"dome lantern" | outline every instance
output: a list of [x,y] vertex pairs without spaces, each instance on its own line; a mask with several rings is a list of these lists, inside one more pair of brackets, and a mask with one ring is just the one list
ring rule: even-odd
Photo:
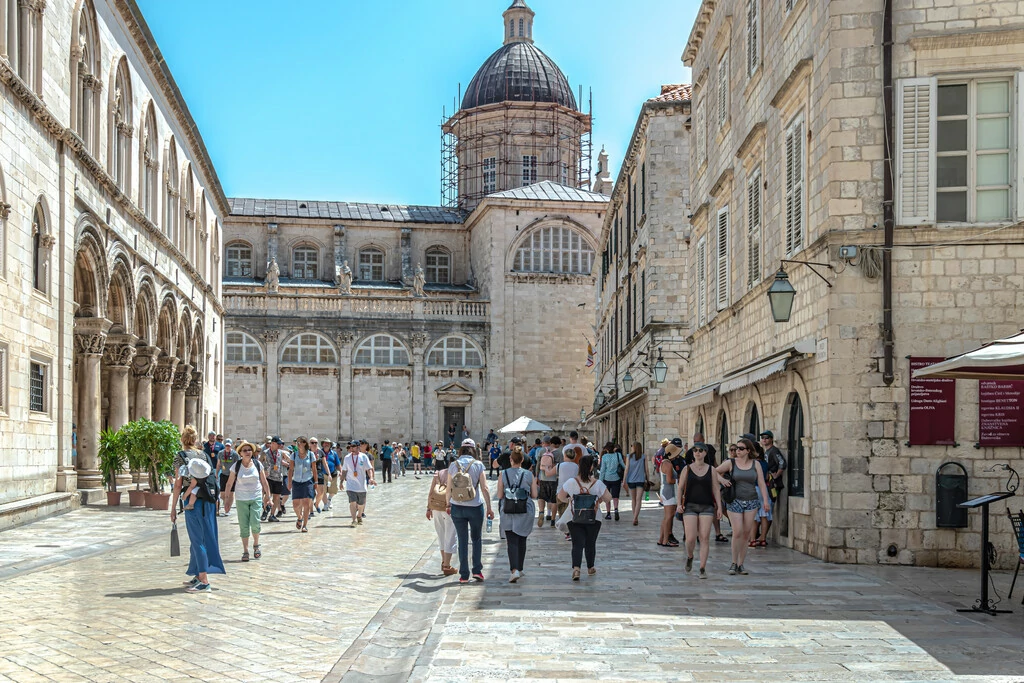
[[503,13],[504,37],[504,44],[508,45],[512,43],[533,43],[532,30],[535,13],[529,7],[524,0],[514,0],[511,6]]

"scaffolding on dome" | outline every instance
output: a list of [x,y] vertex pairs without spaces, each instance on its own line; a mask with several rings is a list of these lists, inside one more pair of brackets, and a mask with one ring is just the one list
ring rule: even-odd
[[[462,95],[460,86],[458,99],[453,102],[453,115],[444,108],[441,123],[441,207],[472,210],[486,195],[546,180],[590,190],[592,175],[592,151],[593,99],[590,91],[586,113],[573,111],[556,103],[509,101],[468,110],[459,107]],[[535,157],[536,161],[528,165],[526,156]],[[486,157],[483,149],[492,150]],[[580,102],[584,94],[580,86]]]

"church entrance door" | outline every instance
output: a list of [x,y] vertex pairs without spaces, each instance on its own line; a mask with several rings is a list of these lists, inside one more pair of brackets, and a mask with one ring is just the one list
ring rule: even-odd
[[461,442],[462,436],[462,428],[465,423],[465,406],[444,406],[443,415],[444,413],[443,430],[446,446],[450,446],[451,437],[449,433],[452,424],[455,424],[455,430],[454,445],[458,446]]

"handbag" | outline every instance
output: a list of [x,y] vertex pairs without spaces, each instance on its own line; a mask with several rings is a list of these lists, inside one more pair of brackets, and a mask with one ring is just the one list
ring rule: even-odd
[[441,482],[440,476],[438,473],[435,477],[437,483],[433,484],[428,495],[428,509],[438,512],[445,512],[447,509],[447,485]]
[[735,501],[736,495],[734,481],[731,470],[721,475],[722,479],[729,481],[731,485],[727,487],[721,487],[721,496],[723,503],[727,504]]
[[618,464],[616,470],[618,478],[621,482],[625,472],[625,468],[622,453],[615,453],[618,457]]
[[526,472],[521,472],[515,488],[511,487],[508,477],[508,470],[504,470],[503,474],[506,482],[506,486],[501,510],[503,514],[525,514],[528,510],[528,500],[529,496],[525,489],[521,488],[522,479]]
[[176,523],[173,523],[172,526],[170,538],[170,557],[177,557],[181,556],[179,537]]

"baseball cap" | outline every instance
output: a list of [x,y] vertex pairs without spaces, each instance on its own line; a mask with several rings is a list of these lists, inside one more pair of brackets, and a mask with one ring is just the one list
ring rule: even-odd
[[357,440],[352,440],[348,442],[348,446],[351,447],[358,447],[361,443]]
[[215,431],[211,431],[209,432],[208,433],[208,437],[211,436],[215,436],[217,435]]
[[756,440],[755,436],[751,433],[743,433],[740,438],[743,439],[747,439],[751,441],[756,441]]
[[546,435],[542,437],[541,442],[543,444],[549,444],[552,442],[552,438],[550,436]]
[[766,430],[760,433],[760,437],[768,437],[766,438],[774,439],[774,435],[772,431],[768,430]]
[[229,438],[224,441],[225,445],[233,445],[233,441]]
[[284,443],[280,437],[279,436],[275,436],[271,438],[272,443],[275,443],[279,445],[284,445]]
[[467,438],[462,441],[461,446],[464,447],[476,448],[477,446],[476,442],[471,438]]
[[699,450],[707,452],[708,448],[707,444],[702,442],[698,442],[693,444],[693,450]]

